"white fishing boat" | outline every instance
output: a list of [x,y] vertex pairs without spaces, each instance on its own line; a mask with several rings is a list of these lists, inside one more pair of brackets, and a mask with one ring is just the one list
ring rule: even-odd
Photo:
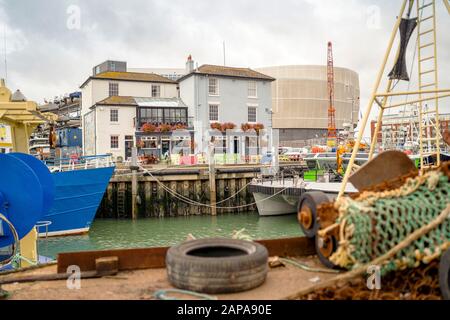
[[[303,179],[277,180],[268,180],[264,181],[255,179],[253,183],[249,185],[249,189],[253,194],[258,210],[259,216],[269,216],[290,214],[297,213],[298,211],[299,202],[303,194],[310,192],[322,192],[327,196],[330,201],[335,198],[338,194],[341,186],[341,182],[318,182],[304,181]],[[349,183],[346,188],[347,193],[357,192],[357,190]]]

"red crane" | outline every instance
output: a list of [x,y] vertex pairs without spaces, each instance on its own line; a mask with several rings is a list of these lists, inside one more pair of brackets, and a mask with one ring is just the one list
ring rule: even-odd
[[328,92],[329,103],[328,114],[328,129],[327,142],[327,146],[331,147],[335,147],[337,143],[337,134],[335,117],[334,98],[334,71],[333,62],[332,43],[328,42],[327,76]]

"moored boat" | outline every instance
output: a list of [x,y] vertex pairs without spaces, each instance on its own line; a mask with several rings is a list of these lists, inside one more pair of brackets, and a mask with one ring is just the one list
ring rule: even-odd
[[72,159],[65,165],[59,159],[59,165],[50,167],[55,187],[55,196],[53,204],[49,211],[38,224],[38,230],[39,236],[58,236],[80,234],[88,232],[104,194],[115,168],[112,164],[108,156],[93,156],[91,157],[82,157],[77,160],[78,164]]

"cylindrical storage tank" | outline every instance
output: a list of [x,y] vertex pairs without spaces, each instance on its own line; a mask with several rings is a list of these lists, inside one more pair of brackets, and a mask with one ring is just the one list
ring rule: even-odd
[[[328,127],[328,109],[329,105],[327,79],[327,66],[311,65],[288,65],[258,68],[257,71],[273,77],[277,80],[272,83],[272,95],[273,127],[280,129],[280,140],[294,140],[309,139],[325,135]],[[359,98],[360,94],[359,83],[359,77],[357,73],[346,68],[334,67],[334,104],[336,111],[336,125],[338,129],[343,129],[343,123],[357,123],[359,114]]]

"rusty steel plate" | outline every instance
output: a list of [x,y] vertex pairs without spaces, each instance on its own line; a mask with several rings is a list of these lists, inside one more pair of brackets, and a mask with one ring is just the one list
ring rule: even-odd
[[392,150],[381,152],[378,156],[377,156],[363,165],[352,174],[349,179],[353,186],[360,191],[383,182],[389,180],[405,175],[417,170],[413,162],[406,154],[400,151]]

